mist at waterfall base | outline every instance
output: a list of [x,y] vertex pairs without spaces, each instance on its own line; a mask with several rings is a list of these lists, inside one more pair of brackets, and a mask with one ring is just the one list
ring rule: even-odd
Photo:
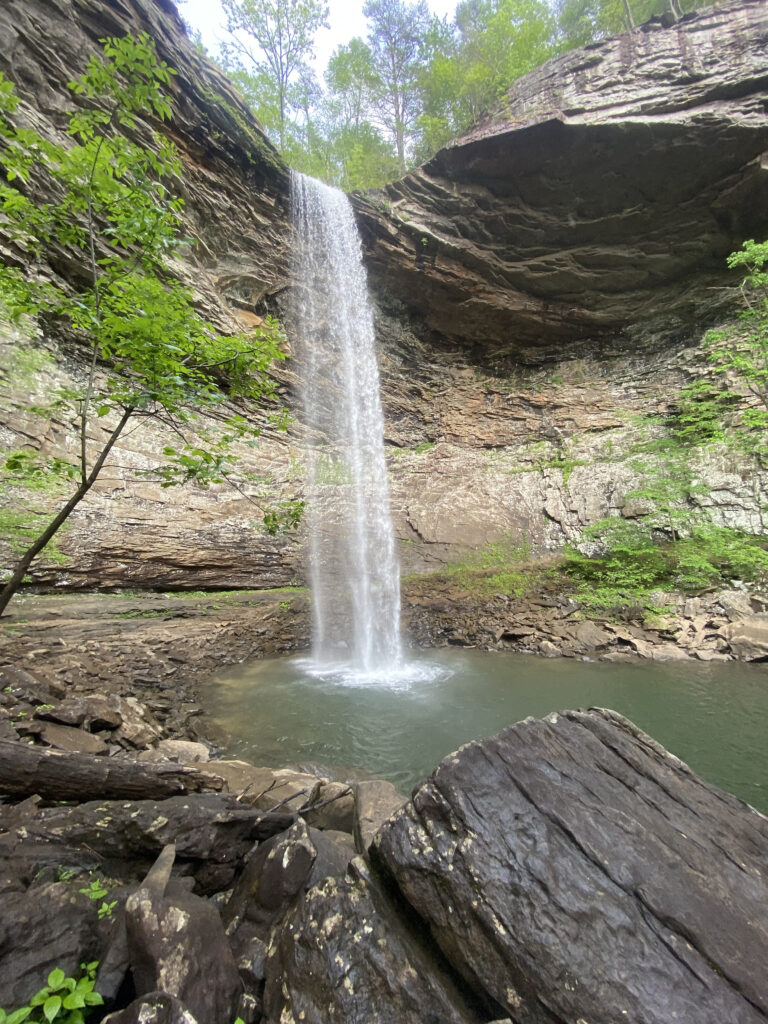
[[269,766],[315,765],[342,779],[376,777],[393,781],[406,795],[410,787],[428,776],[441,760],[465,742],[487,736],[530,715],[540,717],[561,709],[596,706],[609,707],[621,712],[709,781],[768,813],[768,748],[763,725],[768,718],[768,689],[765,666],[738,663],[668,662],[606,663],[446,648],[410,654],[415,662],[440,669],[440,679],[400,683],[397,687],[373,686],[350,687],[339,680],[308,678],[301,657],[271,659],[230,669],[209,684],[211,694],[200,694],[229,738],[224,745],[228,754]]
[[291,180],[291,206],[297,241],[293,270],[294,287],[290,316],[298,374],[302,384],[302,418],[308,434],[307,477],[309,560],[313,618],[312,656],[303,668],[314,677],[339,677],[350,683],[384,684],[412,674],[401,648],[399,569],[390,506],[372,309],[369,301],[361,244],[350,201],[341,191],[294,171]]

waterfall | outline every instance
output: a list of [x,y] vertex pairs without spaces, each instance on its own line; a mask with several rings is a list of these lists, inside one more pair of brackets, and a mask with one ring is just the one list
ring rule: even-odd
[[295,355],[303,385],[303,413],[309,436],[307,467],[308,474],[310,579],[312,591],[314,668],[320,672],[344,667],[359,675],[380,675],[397,670],[401,662],[399,569],[390,510],[372,309],[369,301],[361,244],[351,205],[344,192],[292,171],[292,214],[298,240],[294,262],[295,298],[290,312],[295,334]]

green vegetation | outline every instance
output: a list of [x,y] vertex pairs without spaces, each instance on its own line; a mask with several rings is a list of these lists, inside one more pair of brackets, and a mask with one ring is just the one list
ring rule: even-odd
[[97,878],[91,881],[88,887],[79,889],[79,892],[88,896],[92,901],[97,902],[101,901],[98,911],[99,920],[105,917],[111,917],[117,902],[116,900],[108,903],[104,899],[108,894],[108,890],[105,888],[103,880]]
[[[697,450],[713,446],[739,453],[745,465],[765,467],[768,444],[768,243],[747,242],[727,259],[730,267],[747,271],[740,287],[745,305],[734,326],[707,334],[705,376],[682,388],[670,417],[644,416],[633,418],[629,460],[639,483],[625,495],[624,514],[597,521],[555,561],[530,560],[528,550],[507,541],[488,546],[462,562],[430,577],[448,577],[475,595],[485,598],[500,593],[519,598],[541,587],[571,594],[586,615],[645,618],[664,612],[664,593],[695,594],[741,584],[768,593],[768,538],[714,523],[704,500],[710,489],[696,477]],[[528,447],[529,464],[500,470],[511,474],[561,468],[565,487],[573,469],[585,462],[542,441]],[[506,465],[506,454],[488,453],[488,463]],[[607,461],[618,461],[611,445],[604,448]]]
[[102,1005],[104,1001],[101,995],[94,991],[97,962],[81,963],[82,976],[78,979],[68,977],[59,967],[50,972],[47,979],[47,985],[32,997],[27,1005],[10,1012],[0,1009],[0,1024],[85,1024],[86,1017],[94,1007]]
[[[91,488],[128,423],[150,418],[172,428],[181,441],[164,449],[166,463],[156,469],[164,486],[192,481],[204,485],[235,481],[234,442],[254,440],[259,432],[243,414],[227,412],[226,401],[271,401],[275,389],[268,372],[273,361],[282,358],[280,326],[269,318],[251,333],[225,337],[195,312],[191,293],[166,272],[167,261],[185,241],[180,234],[182,201],[169,188],[181,167],[174,145],[162,135],[147,132],[143,117],[167,120],[171,110],[163,92],[175,72],[156,57],[151,39],[144,34],[136,38],[106,39],[102,58],[92,57],[84,75],[68,85],[86,103],[69,114],[67,145],[52,143],[33,129],[14,123],[18,102],[12,83],[0,76],[0,216],[17,258],[0,267],[0,300],[13,320],[23,322],[39,316],[66,323],[87,350],[88,374],[82,387],[59,389],[46,409],[73,428],[77,460],[46,460],[39,451],[12,452],[5,460],[4,474],[29,489],[51,478],[67,490],[70,498],[20,557],[0,597],[0,614],[21,584],[33,559],[47,546]],[[87,270],[87,279],[76,292],[50,281],[39,269],[50,256],[62,249]],[[283,502],[262,512],[264,525],[269,533],[298,524],[301,504]],[[222,429],[200,428],[199,413],[216,409]],[[42,180],[51,202],[37,198]],[[149,142],[139,144],[122,133],[129,131]],[[93,450],[92,436],[103,438]]]
[[441,578],[480,597],[490,597],[499,594],[520,598],[536,589],[542,581],[545,571],[541,564],[531,560],[531,546],[517,544],[510,538],[503,538],[470,553],[465,560],[450,565],[429,577],[432,582]]
[[572,595],[587,613],[611,614],[634,613],[643,614],[661,611],[658,594],[671,591],[693,594],[742,581],[762,590],[768,585],[768,539],[744,534],[739,531],[709,524],[692,528],[689,534],[673,543],[658,543],[651,525],[610,518],[597,523],[585,532],[585,538],[598,539],[601,551],[589,557],[574,547],[569,547],[559,568],[566,581],[574,586]]

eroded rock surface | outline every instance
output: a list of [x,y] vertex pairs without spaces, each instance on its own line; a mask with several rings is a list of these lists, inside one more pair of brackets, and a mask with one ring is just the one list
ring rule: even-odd
[[768,1020],[768,992],[763,965],[768,942],[766,871],[768,864],[768,819],[709,785],[619,715],[593,710],[526,720],[485,741],[467,744],[447,759],[382,830],[374,844],[375,862],[384,867],[417,914],[424,920],[448,960],[477,991],[484,991],[521,1024],[548,1024],[563,1020],[627,1020],[666,1024],[671,1020],[718,1024],[728,1020],[751,1024]]
[[303,1021],[307,1024],[473,1024],[487,1018],[467,1005],[451,978],[436,959],[428,953],[388,904],[360,860],[355,860],[355,879],[341,882],[330,878],[309,891],[273,938],[266,965],[265,1022]]
[[593,353],[600,339],[608,349],[622,344],[617,335],[629,329],[633,345],[655,346],[730,300],[716,289],[726,283],[725,256],[747,238],[763,235],[768,224],[767,125],[764,105],[766,8],[759,0],[702,10],[665,29],[657,20],[635,32],[567,53],[516,81],[495,112],[466,135],[449,144],[419,170],[367,198],[357,198],[373,280],[424,320],[427,329],[515,361],[536,362],[590,341]]

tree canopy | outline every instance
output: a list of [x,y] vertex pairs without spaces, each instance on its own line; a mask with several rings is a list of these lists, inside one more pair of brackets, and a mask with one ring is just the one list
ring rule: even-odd
[[222,50],[223,63],[290,166],[350,190],[379,186],[433,155],[446,142],[464,131],[496,105],[515,80],[557,53],[607,36],[633,30],[650,17],[671,10],[676,16],[701,4],[701,0],[676,0],[534,0],[460,0],[451,19],[431,15],[425,0],[367,0],[362,8],[368,22],[367,39],[355,38],[335,50],[320,82],[310,63],[315,35],[326,22],[327,9],[321,0],[223,0],[232,37]]

